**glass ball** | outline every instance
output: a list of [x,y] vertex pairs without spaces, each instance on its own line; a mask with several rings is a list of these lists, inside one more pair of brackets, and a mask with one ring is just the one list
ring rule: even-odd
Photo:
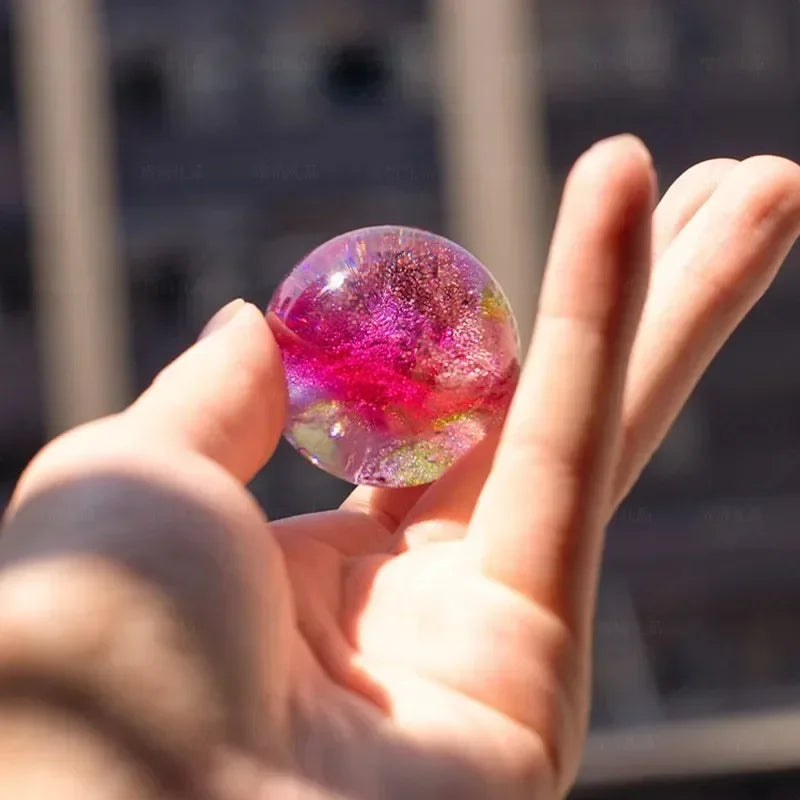
[[267,309],[267,320],[280,348],[288,384],[289,410],[285,437],[306,458],[329,473],[353,483],[392,487],[414,486],[434,481],[489,431],[502,423],[519,376],[519,341],[515,320],[503,291],[487,269],[466,250],[441,236],[409,227],[375,226],[339,235],[316,248],[297,265],[276,290]]

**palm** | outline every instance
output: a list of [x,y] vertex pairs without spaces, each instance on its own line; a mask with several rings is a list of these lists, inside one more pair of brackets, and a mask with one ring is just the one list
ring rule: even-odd
[[[533,786],[553,786],[556,772],[551,760],[562,744],[563,731],[556,730],[581,681],[570,682],[569,697],[561,683],[576,665],[568,666],[569,640],[557,618],[476,571],[464,540],[425,543],[396,555],[374,551],[395,541],[379,523],[366,516],[346,510],[297,519],[275,526],[285,557],[297,613],[298,658],[316,666],[296,672],[316,688],[296,687],[302,695],[315,697],[320,705],[304,710],[305,722],[322,739],[316,747],[336,748],[338,765],[363,763],[365,749],[385,751],[387,759],[369,759],[375,770],[362,778],[369,785],[387,785],[380,764],[396,772],[398,750],[407,764],[407,780],[416,774],[413,797],[437,796],[442,785],[463,782],[461,797],[532,795]],[[431,519],[425,526],[458,535],[459,522]],[[325,728],[332,712],[340,716],[333,728]],[[312,774],[316,780],[332,781],[332,774]],[[340,774],[350,776],[361,771],[352,766]],[[413,534],[413,523],[402,531]]]

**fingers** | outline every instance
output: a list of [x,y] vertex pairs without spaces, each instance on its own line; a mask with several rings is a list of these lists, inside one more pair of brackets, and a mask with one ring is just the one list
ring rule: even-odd
[[[365,513],[392,531],[405,521],[408,544],[423,543],[462,535],[489,469],[494,450],[482,445],[432,486],[414,487],[407,491],[364,486],[357,487],[341,506],[346,509]],[[652,222],[653,260],[657,259],[713,193],[721,181],[738,163],[735,159],[719,158],[699,163],[686,170],[669,188],[655,209]],[[417,504],[424,496],[424,503]]]
[[210,333],[163,370],[151,386],[127,412],[128,423],[150,442],[172,442],[204,455],[218,463],[241,481],[248,481],[264,464],[274,451],[284,426],[287,399],[285,378],[278,348],[262,313],[252,304],[243,303],[227,318],[212,320]]
[[[451,470],[433,486],[413,487],[409,490],[396,490],[365,486],[357,487],[343,503],[342,508],[366,513],[393,531],[403,520],[409,524],[411,539],[426,543],[455,533],[460,536],[473,508],[488,471],[493,453],[484,446]],[[739,162],[735,159],[717,158],[696,164],[684,172],[668,189],[655,209],[652,222],[653,260],[658,258],[713,193],[721,181]],[[427,521],[435,523],[443,519],[463,524],[453,526],[453,531],[444,531],[439,524],[425,525]],[[417,502],[425,496],[424,508],[417,507]]]
[[[623,417],[625,433],[610,511],[619,504],[661,440],[711,359],[772,278],[797,235],[792,220],[796,220],[797,166],[783,159],[760,155],[741,164],[733,159],[715,159],[695,165],[680,176],[662,198],[653,216],[653,253],[661,257],[655,268],[629,367]],[[479,447],[432,486],[410,499],[387,490],[359,487],[347,502],[365,510],[373,507],[386,522],[402,521],[406,542],[413,544],[461,536],[489,469],[494,448]],[[742,241],[751,240],[753,224],[763,216],[770,229],[758,239],[760,251],[730,243],[731,231]],[[720,327],[720,315],[738,293],[733,314]],[[383,502],[389,503],[391,514],[383,518]],[[682,244],[667,252],[677,237]],[[701,301],[693,287],[699,280]],[[688,225],[691,231],[681,236]]]
[[[409,493],[371,487],[357,487],[343,504],[345,508],[362,511],[384,523],[392,530],[403,522],[404,538],[402,544],[411,546],[462,537],[490,467],[497,441],[495,436],[489,440],[482,443],[430,487],[416,487]],[[660,255],[713,193],[722,179],[738,162],[733,159],[720,158],[699,163],[684,172],[669,188],[655,210],[652,223],[653,259]]]
[[719,158],[701,162],[689,168],[674,181],[658,204],[654,213],[652,234],[653,238],[652,260],[655,264],[666,249],[694,215],[714,192],[721,181],[738,163],[735,159]]
[[[405,544],[414,545],[462,536],[490,467],[497,439],[483,443],[433,485],[400,491],[366,486],[357,487],[343,504],[343,508],[364,512],[394,531],[402,522],[405,533]],[[739,162],[734,159],[718,158],[696,164],[684,172],[668,189],[656,208],[652,221],[653,260],[658,258],[713,193],[721,181]]]
[[505,425],[491,471],[477,503],[467,536],[475,542],[483,573],[549,607],[570,625],[587,624],[596,577],[604,515],[620,423],[620,406],[627,362],[646,287],[655,181],[651,159],[642,143],[625,135],[600,143],[581,157],[567,181],[543,285],[531,350]]
[[612,503],[612,511],[627,493],[663,437],[713,357],[743,317],[768,287],[800,232],[800,167],[792,162],[773,156],[756,156],[726,171],[715,193],[680,232],[654,268],[647,300],[631,357],[624,407],[625,429]]

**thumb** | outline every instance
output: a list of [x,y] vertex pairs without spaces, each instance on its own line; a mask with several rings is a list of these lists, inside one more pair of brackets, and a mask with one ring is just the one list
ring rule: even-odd
[[216,462],[242,482],[248,482],[274,452],[284,426],[287,406],[286,382],[278,347],[262,312],[253,304],[236,300],[222,308],[205,328],[199,341],[163,370],[153,383],[123,415],[125,422],[149,441],[179,446],[201,454]]

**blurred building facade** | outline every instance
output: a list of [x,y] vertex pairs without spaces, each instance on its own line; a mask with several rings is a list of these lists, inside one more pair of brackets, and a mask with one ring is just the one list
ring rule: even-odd
[[[446,218],[442,198],[437,89],[429,4],[420,0],[106,0],[103,7],[114,106],[121,237],[130,297],[134,384],[144,387],[160,367],[189,343],[218,305],[239,294],[264,305],[287,270],[312,247],[338,232],[371,224],[395,222],[442,231]],[[800,643],[794,633],[800,605],[796,564],[800,461],[800,325],[800,274],[795,253],[766,297],[719,356],[611,528],[598,618],[594,729],[598,731],[788,706],[800,700]],[[596,139],[625,129],[639,134],[652,149],[663,187],[698,159],[769,152],[800,158],[800,5],[792,0],[541,0],[537,4],[538,47],[546,95],[549,184],[557,191],[576,156]],[[34,330],[28,230],[15,97],[13,25],[7,5],[0,2],[0,365],[0,501],[43,438],[41,387]],[[274,462],[254,482],[254,491],[272,516],[327,508],[348,490],[282,446]],[[780,774],[773,790],[721,787],[719,797],[789,797],[780,786],[799,786],[790,774]],[[675,790],[682,797],[716,797],[717,783],[694,790],[687,784]]]

